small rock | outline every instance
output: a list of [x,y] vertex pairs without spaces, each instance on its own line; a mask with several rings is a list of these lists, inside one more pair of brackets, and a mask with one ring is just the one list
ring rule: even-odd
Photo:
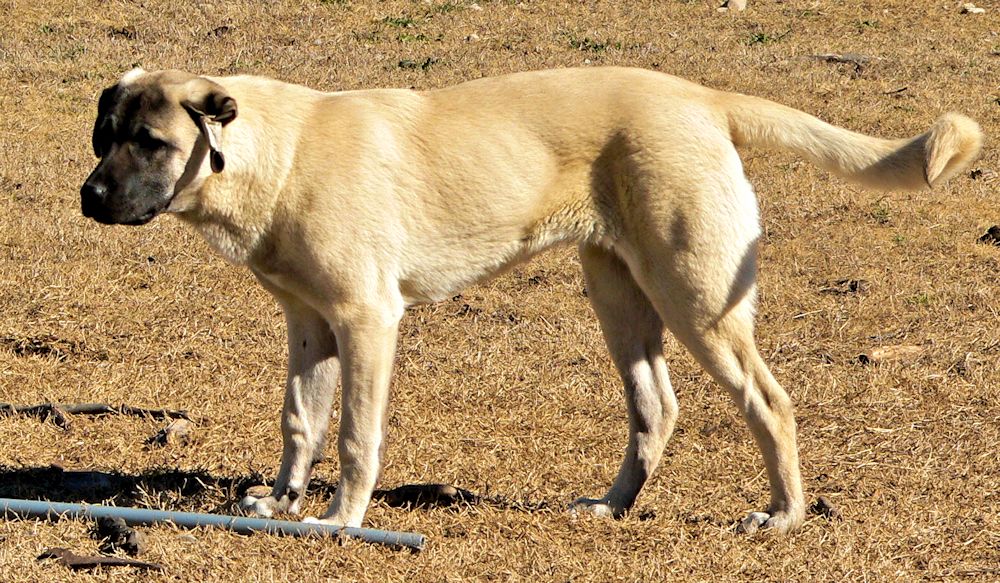
[[966,3],[962,5],[960,12],[963,14],[981,14],[985,13],[985,9],[977,7],[972,3]]
[[476,11],[482,11],[483,9],[481,6],[476,3],[472,3],[467,7],[470,9]]
[[465,37],[465,41],[470,42],[476,42],[480,40],[480,36],[476,33],[472,33]]
[[146,547],[146,541],[144,535],[128,526],[123,518],[117,517],[106,517],[98,520],[94,535],[98,538],[103,539],[100,550],[109,554],[120,549],[131,556],[136,556],[144,552]]
[[184,443],[188,441],[193,427],[192,423],[186,419],[175,419],[156,434],[147,439],[146,444],[161,447],[169,444]]
[[97,524],[97,534],[104,536],[108,536],[112,534],[116,534],[124,529],[128,528],[124,519],[120,517],[106,517],[98,519]]
[[144,552],[146,548],[146,537],[142,532],[132,529],[130,529],[123,543],[118,546],[131,556],[136,556]]

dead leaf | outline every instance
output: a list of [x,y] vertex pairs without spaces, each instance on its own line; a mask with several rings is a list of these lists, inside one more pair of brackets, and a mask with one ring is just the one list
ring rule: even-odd
[[988,229],[986,233],[981,236],[978,240],[978,242],[991,245],[1000,246],[1000,225],[994,225]]
[[819,289],[820,293],[842,295],[859,293],[863,293],[868,291],[870,284],[867,280],[859,279],[840,279],[827,282],[824,286]]
[[888,362],[907,363],[915,361],[924,353],[924,347],[915,345],[893,345],[875,348],[866,353],[859,355],[858,359],[861,364],[879,364]]
[[825,496],[819,496],[816,501],[809,509],[811,513],[831,519],[842,519],[842,515],[839,509],[834,506]]

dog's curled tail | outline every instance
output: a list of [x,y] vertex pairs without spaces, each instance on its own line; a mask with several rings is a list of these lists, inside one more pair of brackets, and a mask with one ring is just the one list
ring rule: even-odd
[[956,113],[948,113],[939,118],[929,130],[915,137],[904,139],[883,139],[857,133],[829,124],[801,111],[759,98],[740,95],[730,97],[726,108],[733,144],[793,151],[821,167],[848,180],[873,188],[915,190],[936,185],[966,168],[978,155],[983,139],[980,127],[972,119]]

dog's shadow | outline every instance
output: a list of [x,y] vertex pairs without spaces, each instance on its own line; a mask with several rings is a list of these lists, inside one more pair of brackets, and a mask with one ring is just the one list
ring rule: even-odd
[[[241,514],[237,503],[251,487],[265,483],[264,476],[255,473],[242,476],[216,476],[205,470],[154,469],[135,475],[125,473],[91,470],[66,470],[58,466],[30,467],[12,467],[0,465],[0,497],[70,503],[111,504],[116,506],[163,507],[177,510],[232,514]],[[458,509],[476,505],[484,505],[526,512],[532,512],[549,507],[547,502],[514,502],[501,497],[485,497],[463,489],[443,484],[410,484],[387,490],[375,490],[373,499],[392,507],[413,509],[446,508]],[[308,493],[330,499],[336,491],[336,484],[314,478],[309,486]]]
[[176,509],[221,512],[226,510],[234,496],[243,493],[250,487],[263,481],[261,476],[252,474],[238,477],[215,476],[205,470],[154,469],[138,474],[92,470],[66,470],[56,465],[33,467],[18,467],[0,466],[0,497],[58,502],[148,507],[151,502],[181,502]]

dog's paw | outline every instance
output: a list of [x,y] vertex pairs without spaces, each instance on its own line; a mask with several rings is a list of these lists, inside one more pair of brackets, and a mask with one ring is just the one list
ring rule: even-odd
[[249,493],[239,503],[240,508],[245,512],[263,518],[270,518],[277,512],[285,512],[293,514],[297,513],[301,502],[301,497],[293,497],[287,494],[279,497],[274,495],[270,495],[259,497]]
[[239,505],[240,509],[249,515],[253,515],[264,518],[268,518],[272,517],[278,505],[277,500],[271,496],[260,498],[251,495],[247,495],[239,501]]
[[737,533],[744,534],[751,534],[757,532],[760,528],[765,526],[771,517],[771,515],[765,512],[751,512],[737,525],[736,529]]
[[303,523],[316,524],[321,524],[342,527],[354,527],[356,528],[361,526],[360,521],[355,524],[346,524],[342,521],[330,518],[319,518],[311,516],[307,516],[302,521]]
[[770,530],[779,533],[784,533],[792,530],[798,527],[802,521],[802,516],[789,512],[779,511],[774,513],[762,512],[752,512],[737,525],[736,529],[737,533],[746,534],[752,534],[762,529]]
[[302,519],[302,523],[313,524],[321,524],[335,526],[342,526],[333,521],[312,516],[307,516]]
[[616,508],[606,499],[597,499],[582,497],[570,504],[569,509],[570,513],[574,516],[584,513],[599,517],[619,518],[624,514],[626,509],[622,508]]

